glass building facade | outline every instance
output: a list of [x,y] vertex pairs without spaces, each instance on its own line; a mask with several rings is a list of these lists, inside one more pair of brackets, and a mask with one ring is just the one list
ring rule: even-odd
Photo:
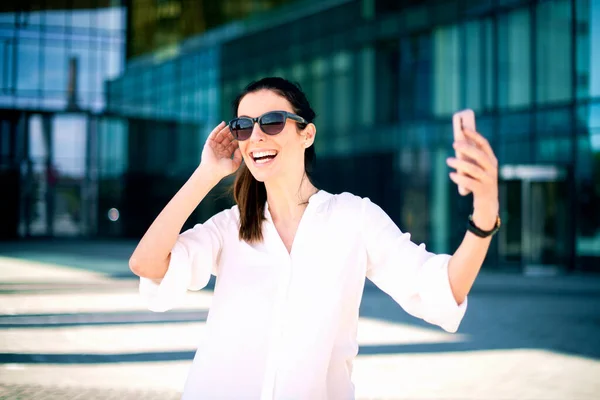
[[[148,10],[129,3],[126,52],[130,57],[122,74],[107,77],[105,102],[95,134],[93,158],[97,166],[95,222],[91,235],[139,237],[197,166],[204,140],[216,123],[232,118],[231,101],[246,83],[264,76],[279,75],[300,83],[317,113],[317,185],[331,192],[350,191],[378,202],[401,228],[435,252],[452,252],[464,237],[466,216],[471,212],[471,199],[459,197],[444,160],[452,154],[452,112],[471,107],[476,113],[477,129],[488,138],[500,162],[501,229],[494,241],[485,267],[542,270],[600,270],[600,111],[600,61],[600,0],[519,1],[515,0],[437,1],[342,0],[270,2],[268,8],[249,0],[246,14],[238,15],[242,6],[211,25],[200,21],[196,28],[183,29],[185,18],[153,25],[146,35],[138,22]],[[202,221],[232,202],[225,192],[229,179],[213,191],[210,198],[200,205],[186,226]],[[202,4],[183,1],[155,15],[199,15]],[[119,210],[121,216],[116,222],[107,217],[110,209]],[[148,0],[142,2],[164,7],[168,3]],[[154,39],[140,45],[143,37]]]
[[96,233],[96,205],[97,175],[94,138],[98,131],[106,128],[102,116],[106,106],[105,81],[120,76],[125,64],[126,11],[117,1],[53,1],[27,2],[27,5],[3,4],[0,9],[0,177],[2,192],[0,203],[7,212],[0,219],[0,238],[48,236],[81,236]]

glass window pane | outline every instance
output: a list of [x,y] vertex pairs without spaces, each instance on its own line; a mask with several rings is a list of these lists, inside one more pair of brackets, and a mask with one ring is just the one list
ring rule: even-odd
[[483,21],[483,26],[485,34],[485,46],[484,44],[485,52],[485,107],[488,109],[492,109],[496,106],[495,101],[494,84],[497,77],[494,68],[494,56],[493,33],[493,25],[491,20],[487,19]]
[[432,90],[432,40],[429,34],[414,36],[408,36],[401,39],[400,43],[399,66],[399,88],[397,96],[399,97],[400,116],[402,121],[415,118],[427,117],[431,114]]
[[[17,91],[34,91],[40,89],[40,46],[36,43],[29,42],[19,44],[18,49]],[[30,95],[33,93],[22,93],[25,95]]]
[[359,111],[358,120],[362,126],[370,126],[374,124],[374,119],[375,111],[374,107],[376,95],[374,90],[375,84],[375,70],[374,66],[375,60],[375,53],[373,48],[364,48],[360,54],[360,60],[359,64],[360,68],[360,75],[359,82],[361,83],[360,87],[359,104]]
[[380,123],[393,123],[398,121],[400,107],[398,94],[400,81],[398,71],[400,54],[400,46],[398,40],[382,40],[376,44],[376,58],[375,62],[376,72],[375,90],[377,94],[376,101],[376,113],[375,118]]
[[306,76],[307,72],[307,69],[305,64],[298,62],[294,64],[293,65],[291,69],[291,76],[294,81],[296,81],[300,82],[304,80]]
[[99,132],[99,151],[100,175],[104,177],[112,177],[121,175],[125,170],[127,166],[127,148],[128,144],[127,135],[127,124],[126,120],[116,119],[107,119],[101,121]]
[[43,12],[26,12],[24,13],[19,13],[16,15],[17,23],[23,29],[38,29],[43,24],[42,20],[43,20]]
[[333,58],[334,75],[333,102],[332,100],[333,110],[332,110],[335,120],[334,127],[338,130],[340,135],[345,135],[351,124],[352,118],[351,101],[354,97],[351,92],[352,86],[352,59],[350,54],[346,51],[341,51]]
[[499,46],[498,51],[499,107],[525,107],[531,104],[531,61],[532,63],[530,40],[530,16],[529,9],[521,9],[502,16],[498,20],[498,40]]
[[459,84],[460,76],[458,28],[455,26],[437,28],[433,33],[434,49],[434,71],[433,75],[434,83],[433,87],[434,91],[434,115],[447,115],[457,110],[459,106]]
[[462,67],[465,91],[464,107],[470,108],[478,112],[482,107],[482,95],[483,87],[482,83],[484,54],[482,44],[485,39],[485,32],[482,28],[481,21],[472,21],[464,25],[465,43],[465,47],[462,51],[466,54],[463,55],[466,65]]
[[316,57],[313,61],[310,67],[310,71],[312,84],[312,101],[314,109],[317,115],[320,115],[319,121],[325,129],[330,127],[331,115],[328,115],[327,106],[327,92],[329,88],[328,75],[330,69],[329,60],[324,57]]
[[597,67],[600,65],[600,40],[596,39],[600,36],[600,0],[590,0],[590,6],[589,13],[590,17],[589,26],[589,37],[592,38],[589,42],[590,46],[589,50],[590,54],[589,63],[590,96],[600,96],[600,68]]
[[588,0],[575,0],[576,4],[576,25],[579,29],[576,29],[576,95],[577,99],[585,99],[589,96],[591,83],[590,78],[593,73],[590,69],[590,35],[593,28],[590,25],[590,5]]
[[109,49],[105,54],[103,58],[104,66],[102,70],[104,74],[106,79],[112,79],[120,75],[124,68],[124,50],[121,46],[113,45]]
[[0,13],[0,26],[4,28],[10,27],[14,26],[15,22],[15,13]]
[[536,80],[536,99],[540,103],[567,101],[571,98],[572,75],[571,38],[571,5],[569,0],[557,0],[552,2],[544,2],[537,5],[536,15],[537,19],[536,24],[537,29],[536,34],[537,49],[536,54]]
[[0,90],[8,90],[14,87],[14,67],[13,63],[14,57],[14,41],[6,39],[0,42]]
[[87,127],[87,119],[84,115],[70,114],[61,114],[54,117],[52,123],[53,143],[52,141],[55,166],[61,175],[82,177],[85,172],[85,158],[87,143],[86,139]]
[[63,92],[67,90],[68,60],[65,46],[65,43],[55,42],[50,45],[48,43],[44,49],[44,74],[43,79],[44,91],[48,91],[52,92],[61,91]]
[[95,24],[98,29],[103,29],[116,31],[125,29],[125,17],[126,13],[124,7],[113,7],[109,8],[103,9],[97,11],[95,17]]
[[417,56],[414,67],[415,87],[414,99],[415,103],[415,117],[431,116],[432,98],[432,61],[433,57],[432,52],[432,42],[430,34],[422,35],[418,38]]
[[45,11],[44,18],[44,23],[49,26],[64,27],[67,25],[67,14],[65,11],[55,10],[49,10]]
[[71,17],[70,26],[73,28],[84,28],[88,29],[91,27],[92,15],[93,11],[87,10],[70,10],[70,19]]

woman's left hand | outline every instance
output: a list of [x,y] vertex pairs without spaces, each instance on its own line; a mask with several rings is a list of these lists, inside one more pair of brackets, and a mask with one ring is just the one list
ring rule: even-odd
[[463,128],[466,140],[453,142],[453,146],[457,152],[466,156],[469,160],[451,157],[447,159],[447,164],[458,171],[449,173],[451,180],[458,185],[464,187],[473,193],[473,218],[476,225],[485,230],[491,229],[494,227],[499,210],[498,189],[498,161],[487,139],[477,132]]

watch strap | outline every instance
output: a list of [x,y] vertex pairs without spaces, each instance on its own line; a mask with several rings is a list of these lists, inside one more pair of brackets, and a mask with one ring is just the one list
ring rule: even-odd
[[473,220],[472,215],[469,215],[467,226],[467,230],[471,232],[477,236],[481,238],[486,238],[496,233],[500,228],[501,224],[501,220],[498,214],[495,225],[491,230],[487,231],[483,230],[476,226]]

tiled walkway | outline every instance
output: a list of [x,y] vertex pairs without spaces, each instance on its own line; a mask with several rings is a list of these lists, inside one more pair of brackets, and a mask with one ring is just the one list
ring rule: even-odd
[[[52,246],[43,244],[0,247],[0,399],[178,399],[194,352],[203,334],[212,293],[209,289],[189,294],[185,306],[166,313],[152,313],[146,310],[137,293],[137,280],[128,279],[127,256],[132,247],[132,243],[99,243]],[[469,308],[457,335],[450,334],[407,315],[388,297],[370,284],[364,292],[359,330],[360,353],[354,364],[353,378],[358,399],[473,399],[489,400],[512,399],[598,399],[600,395],[600,276],[527,278],[522,276],[482,273],[469,297]]]

